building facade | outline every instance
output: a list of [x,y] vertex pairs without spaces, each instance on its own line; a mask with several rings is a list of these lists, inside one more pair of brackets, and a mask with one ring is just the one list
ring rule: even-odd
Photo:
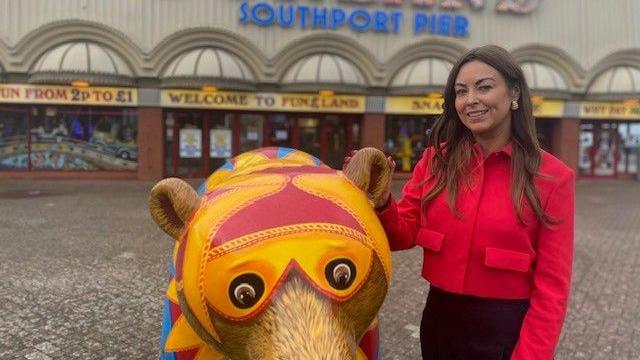
[[637,176],[640,141],[640,2],[633,0],[594,1],[486,0],[263,0],[58,0],[0,0],[0,171],[0,177],[120,178],[155,179],[167,176],[204,177],[238,153],[262,146],[288,146],[310,152],[332,167],[339,167],[348,150],[373,145],[396,157],[399,177],[409,173],[421,154],[429,129],[442,107],[441,93],[452,65],[466,50],[486,44],[498,44],[508,49],[521,64],[532,92],[541,145],[575,169],[580,176],[630,178]]

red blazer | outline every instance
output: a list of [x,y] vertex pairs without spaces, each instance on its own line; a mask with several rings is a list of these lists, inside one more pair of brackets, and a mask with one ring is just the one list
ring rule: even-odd
[[422,276],[436,287],[454,293],[494,298],[531,300],[512,359],[552,359],[560,334],[568,302],[572,264],[574,229],[574,171],[543,150],[539,174],[534,181],[545,213],[561,221],[551,227],[541,225],[532,209],[526,203],[522,212],[527,225],[523,225],[518,218],[511,199],[511,182],[510,167],[511,145],[484,158],[477,143],[471,161],[470,186],[461,185],[456,203],[460,217],[450,211],[445,192],[441,192],[428,206],[421,210],[421,199],[433,185],[434,181],[424,182],[429,176],[431,160],[435,152],[433,148],[427,149],[414,171],[411,180],[404,186],[402,198],[397,204],[392,198],[386,207],[377,213],[387,233],[392,250],[408,249],[418,245],[424,249]]

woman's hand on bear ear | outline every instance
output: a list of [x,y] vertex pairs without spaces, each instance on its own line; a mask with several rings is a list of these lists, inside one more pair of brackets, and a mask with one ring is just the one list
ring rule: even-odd
[[[357,179],[360,181],[355,181],[367,194],[373,202],[374,208],[380,208],[385,206],[388,202],[391,191],[391,180],[396,166],[395,162],[391,156],[385,157],[381,151],[370,148],[366,148],[365,153],[370,155],[364,155],[365,158],[371,156],[374,152],[376,160],[366,161],[368,170],[361,168],[361,164],[356,164],[355,167],[360,169],[360,172],[347,171],[347,169],[353,158],[359,155],[359,150],[352,150],[344,159],[343,170],[353,180]],[[366,174],[366,179],[362,179],[361,174]]]
[[[387,184],[383,195],[375,206],[376,209],[380,209],[386,207],[391,196],[391,189],[392,179]],[[390,179],[394,178],[393,177],[394,171],[397,165],[391,155],[386,158],[390,174],[389,175]]]
[[359,150],[352,150],[349,154],[349,155],[344,158],[342,169],[344,170],[346,166],[347,166],[351,159],[357,152]]

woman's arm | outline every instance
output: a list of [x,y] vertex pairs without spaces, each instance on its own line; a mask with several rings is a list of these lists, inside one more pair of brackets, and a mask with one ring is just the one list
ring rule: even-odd
[[541,227],[536,250],[536,261],[533,272],[533,290],[530,302],[530,307],[525,317],[520,333],[520,337],[512,355],[511,359],[520,360],[542,359],[549,360],[553,358],[564,320],[568,302],[570,287],[572,266],[574,231],[574,190],[575,186],[574,175],[572,171],[567,171],[552,191],[545,207],[547,214],[560,221],[559,224]]
[[387,204],[382,208],[377,210],[378,216],[381,221],[389,240],[391,250],[400,250],[412,248],[415,244],[415,237],[420,225],[423,182],[430,171],[428,167],[430,150],[426,150],[414,169],[411,178],[404,186],[401,200],[397,202],[390,196]]

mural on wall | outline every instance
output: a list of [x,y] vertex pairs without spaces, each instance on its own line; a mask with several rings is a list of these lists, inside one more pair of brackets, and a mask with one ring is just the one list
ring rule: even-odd
[[158,225],[177,242],[170,267],[170,282],[166,295],[162,332],[162,360],[222,359],[346,359],[371,360],[378,359],[377,315],[386,294],[391,276],[391,258],[386,236],[372,205],[380,199],[390,178],[389,171],[383,171],[374,177],[372,170],[386,161],[384,153],[370,147],[359,151],[343,172],[331,169],[309,154],[289,148],[261,148],[238,156],[211,175],[197,193],[190,185],[175,177],[162,180],[152,189],[149,204],[151,215]]
[[[120,117],[115,114],[66,109],[62,111],[55,107],[32,108],[30,120],[25,112],[18,115],[8,112],[0,112],[0,169],[26,169],[30,167],[35,170],[135,170],[137,166],[138,149],[136,140],[137,122],[135,116],[124,114]],[[28,120],[31,124],[27,130]]]

